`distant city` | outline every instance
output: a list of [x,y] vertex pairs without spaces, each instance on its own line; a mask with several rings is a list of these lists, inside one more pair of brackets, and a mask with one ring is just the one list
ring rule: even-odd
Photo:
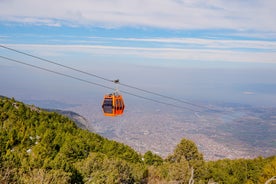
[[99,108],[88,104],[70,108],[68,109],[76,112],[85,117],[88,121],[88,129],[96,132],[106,137],[126,144],[132,147],[140,153],[144,153],[149,150],[165,158],[170,154],[183,137],[193,140],[203,154],[206,160],[215,160],[225,158],[235,159],[236,158],[252,158],[260,156],[267,157],[276,153],[276,108],[269,108],[248,106],[237,104],[218,104],[207,107],[215,110],[204,110],[200,113],[196,113],[172,108],[168,109],[161,105],[156,109],[152,106],[134,106],[129,108],[122,117],[111,118],[109,117],[103,117],[102,113]]

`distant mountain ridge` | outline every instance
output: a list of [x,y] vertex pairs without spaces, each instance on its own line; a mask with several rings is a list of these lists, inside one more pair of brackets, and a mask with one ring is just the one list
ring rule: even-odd
[[[77,124],[77,126],[83,129],[88,129],[88,123],[87,119],[77,113],[72,111],[68,111],[56,109],[44,109],[47,111],[51,112],[55,112],[63,115],[69,118]],[[93,128],[89,127],[89,130],[93,132]]]
[[74,107],[79,105],[80,104],[75,104],[67,103],[55,100],[30,100],[26,99],[25,101],[24,99],[24,103],[29,104],[33,104],[41,108],[46,109],[62,109]]

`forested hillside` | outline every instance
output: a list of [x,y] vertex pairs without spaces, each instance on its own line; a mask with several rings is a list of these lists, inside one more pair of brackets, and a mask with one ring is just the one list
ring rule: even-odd
[[178,144],[173,153],[165,159],[148,151],[142,156],[128,146],[114,141],[108,140],[97,134],[78,128],[74,122],[67,118],[54,112],[48,112],[33,106],[27,105],[10,98],[0,97],[0,183],[190,183],[206,183],[210,182],[225,183],[263,183],[276,174],[276,157],[264,158],[260,157],[252,160],[241,159],[237,160],[230,160],[226,159],[217,161],[205,162],[203,156],[192,141],[184,139]]

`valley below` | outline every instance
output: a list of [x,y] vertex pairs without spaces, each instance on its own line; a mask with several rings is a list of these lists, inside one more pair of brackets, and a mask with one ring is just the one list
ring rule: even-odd
[[184,111],[183,109],[167,108],[163,105],[158,106],[151,104],[138,104],[139,106],[131,104],[128,105],[123,116],[117,117],[104,117],[100,107],[93,105],[93,103],[90,103],[68,108],[67,109],[75,112],[86,118],[88,122],[86,128],[92,131],[100,134],[107,138],[127,144],[142,154],[149,150],[165,158],[172,153],[175,147],[183,137],[195,142],[206,160],[216,160],[226,158],[232,159],[241,158],[252,158],[260,156],[265,157],[276,154],[276,108],[268,107],[256,107],[238,104],[206,104],[206,109],[196,112]]

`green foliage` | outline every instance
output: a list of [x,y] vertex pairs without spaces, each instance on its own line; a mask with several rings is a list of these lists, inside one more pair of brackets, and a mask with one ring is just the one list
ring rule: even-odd
[[186,139],[182,139],[180,143],[177,146],[174,151],[173,155],[169,156],[168,159],[169,160],[172,162],[178,162],[182,159],[184,158],[186,160],[190,163],[192,163],[192,161],[202,161],[203,159],[203,157],[201,153],[200,154],[196,145],[193,141]]
[[[273,157],[272,157],[270,162],[266,163],[263,168],[263,171],[260,177],[259,178],[260,183],[264,183],[271,178],[276,176],[276,156],[275,156]],[[271,184],[276,184],[276,181],[272,181],[272,182],[269,183]]]
[[44,169],[34,169],[29,172],[23,173],[22,172],[22,177],[19,178],[18,182],[21,183],[38,183],[49,184],[53,183],[60,184],[65,184],[70,183],[70,180],[73,174],[65,172],[62,170],[52,170],[48,171]]
[[194,177],[195,181],[199,181],[202,175],[204,168],[203,169],[204,165],[203,155],[199,152],[197,147],[195,143],[193,141],[186,139],[182,139],[181,141],[176,147],[173,154],[169,156],[168,156],[167,160],[171,163],[179,163],[184,160],[186,160],[188,163],[189,167],[194,169]]
[[[85,159],[81,161],[76,163],[75,165],[78,169],[84,178],[85,183],[100,183],[98,184],[107,183],[133,183],[136,181],[142,181],[144,174],[145,170],[143,169],[142,165],[138,164],[130,164],[123,160],[119,158],[110,158],[106,155],[99,153],[90,153],[90,155]],[[140,173],[134,172],[136,170],[137,172],[137,166]]]
[[155,165],[157,166],[162,164],[163,163],[163,159],[159,156],[155,154],[154,155],[151,151],[147,151],[144,155],[144,162],[148,165]]
[[[273,160],[269,158],[264,159],[261,157],[250,160],[251,159],[240,159],[234,160],[226,159],[215,161],[211,161],[206,163],[206,167],[207,173],[205,173],[205,180],[211,180],[222,183],[230,183],[228,184],[235,183],[259,183],[259,181],[261,181],[260,183],[264,183],[265,179],[269,179],[270,175],[272,177],[273,173],[267,175],[266,176],[265,171],[272,171],[270,166],[273,165]],[[268,168],[270,169],[266,170],[266,167],[270,167]],[[274,171],[274,175],[276,174]]]
[[[157,166],[150,166],[148,170],[149,170],[148,177],[148,182],[151,183],[173,183],[188,184],[191,177],[192,172],[192,168],[189,166],[189,162],[183,158],[177,162],[173,162],[173,163],[166,161],[164,161],[161,165]],[[193,176],[192,179],[194,179]]]
[[149,175],[148,179],[150,183],[157,183],[161,180],[161,183],[189,183],[189,179],[191,178],[192,171],[194,171],[194,174],[192,178],[196,181],[200,181],[200,176],[202,175],[201,170],[203,168],[204,164],[203,158],[201,153],[199,153],[197,148],[195,144],[191,141],[186,139],[182,139],[180,143],[176,147],[173,154],[168,157],[164,162],[160,162],[156,165],[152,164],[153,163],[154,157],[151,152],[147,152],[144,157],[146,163],[149,163],[149,165],[154,165],[149,168]]

